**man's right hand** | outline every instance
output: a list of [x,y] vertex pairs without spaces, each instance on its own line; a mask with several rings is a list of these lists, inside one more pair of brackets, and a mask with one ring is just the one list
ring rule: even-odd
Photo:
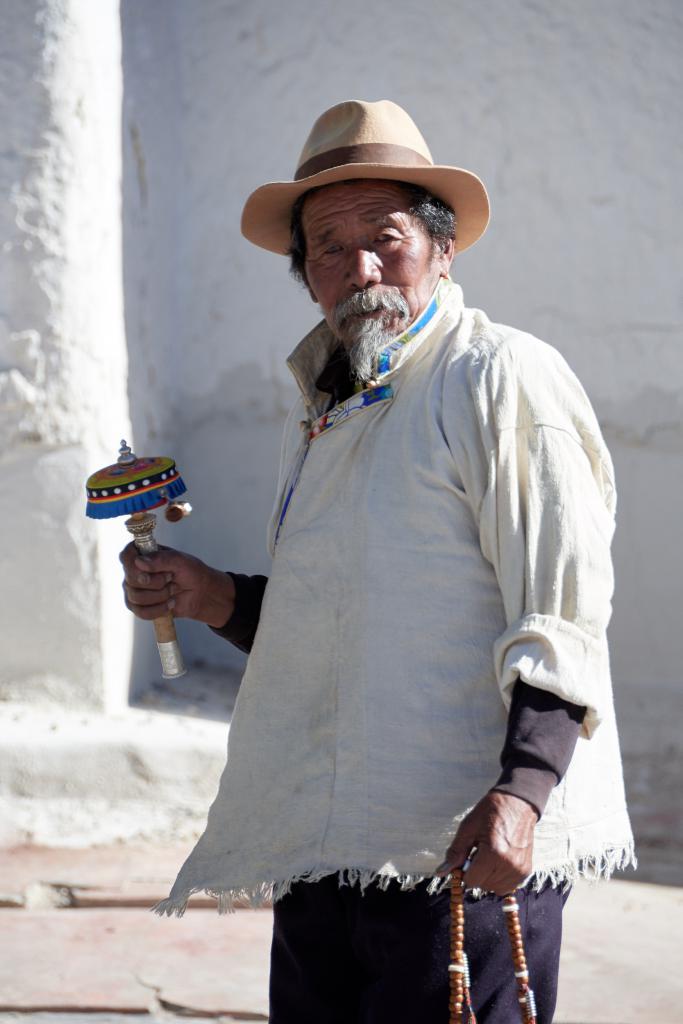
[[234,612],[235,588],[232,576],[212,568],[193,556],[165,547],[160,547],[158,553],[141,555],[131,542],[120,554],[125,576],[123,586],[126,606],[139,618],[149,620],[160,617],[170,612],[176,617],[190,618],[218,628],[224,626]]

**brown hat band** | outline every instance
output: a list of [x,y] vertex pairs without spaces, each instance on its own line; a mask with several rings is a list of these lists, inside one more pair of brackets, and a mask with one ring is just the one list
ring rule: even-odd
[[325,170],[347,164],[364,163],[383,164],[401,166],[434,166],[429,160],[411,148],[386,143],[363,143],[357,145],[338,147],[313,156],[299,167],[294,177],[295,182]]

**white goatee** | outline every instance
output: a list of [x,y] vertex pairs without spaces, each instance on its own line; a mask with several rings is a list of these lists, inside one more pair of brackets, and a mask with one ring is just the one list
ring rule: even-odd
[[[374,376],[376,359],[381,350],[401,331],[388,326],[397,315],[407,324],[409,309],[406,301],[397,289],[376,286],[358,292],[337,304],[333,316],[337,333],[347,349],[352,376],[361,382],[369,381]],[[381,312],[382,316],[367,316],[366,314]]]

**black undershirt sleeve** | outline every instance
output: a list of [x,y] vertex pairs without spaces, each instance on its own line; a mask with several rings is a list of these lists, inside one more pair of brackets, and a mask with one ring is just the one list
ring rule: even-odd
[[578,739],[586,708],[564,700],[554,694],[532,686],[519,679],[514,687],[505,741],[500,757],[502,772],[493,789],[520,797],[534,806],[541,817],[552,789],[561,781],[568,767]]
[[235,605],[233,613],[225,625],[219,628],[210,627],[214,633],[227,640],[247,654],[251,651],[259,621],[262,602],[268,577],[260,575],[251,576],[229,572],[235,584]]

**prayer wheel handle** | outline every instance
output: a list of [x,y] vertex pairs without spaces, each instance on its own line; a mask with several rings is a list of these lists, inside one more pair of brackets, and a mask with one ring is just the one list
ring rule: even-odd
[[[185,674],[186,670],[177,637],[173,615],[170,612],[153,620],[153,624],[164,678],[176,678]],[[158,546],[154,533],[156,517],[152,512],[138,512],[133,514],[124,524],[132,536],[136,548],[142,554],[150,554],[158,551]],[[179,507],[181,503],[177,503],[175,507]]]

